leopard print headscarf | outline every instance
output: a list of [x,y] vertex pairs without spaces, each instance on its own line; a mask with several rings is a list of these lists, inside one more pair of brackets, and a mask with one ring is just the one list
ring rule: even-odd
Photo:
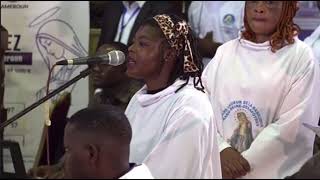
[[172,19],[167,15],[163,14],[161,15],[156,15],[156,16],[152,18],[157,22],[165,36],[170,46],[176,50],[179,56],[182,52],[184,56],[184,72],[197,72],[200,70],[194,62],[192,51],[189,39],[188,40],[187,36],[189,32],[189,27],[186,22],[187,21],[181,21],[176,24],[173,23]]

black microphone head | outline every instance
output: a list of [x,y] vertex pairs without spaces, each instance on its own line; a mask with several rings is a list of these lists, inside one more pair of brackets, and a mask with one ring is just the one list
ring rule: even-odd
[[120,65],[124,63],[126,58],[125,59],[125,54],[121,51],[117,50],[113,50],[106,54],[101,56],[100,57],[107,62],[107,64],[114,66],[116,66]]

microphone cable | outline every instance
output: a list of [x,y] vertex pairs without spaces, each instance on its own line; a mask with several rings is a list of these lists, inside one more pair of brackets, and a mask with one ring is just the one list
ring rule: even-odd
[[[50,115],[50,111],[49,109],[48,119],[45,120],[45,126],[47,129],[46,133],[45,131],[46,148],[47,164],[48,165],[52,164],[50,162],[50,151],[49,134],[49,129],[51,125]],[[56,64],[55,64],[50,68],[49,72],[46,86],[46,97],[49,93],[51,77],[53,71],[56,66]],[[50,107],[49,108],[50,110]]]

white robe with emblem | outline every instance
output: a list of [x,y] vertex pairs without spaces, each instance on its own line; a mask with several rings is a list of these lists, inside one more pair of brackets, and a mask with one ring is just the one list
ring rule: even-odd
[[243,178],[282,178],[294,174],[312,155],[315,134],[301,124],[317,125],[319,119],[320,89],[320,82],[319,67],[313,56],[311,49],[303,42],[295,38],[295,43],[272,53],[268,42],[257,44],[249,41],[237,39],[230,41],[219,47],[215,56],[203,73],[203,81],[210,98],[219,132],[218,138],[220,151],[231,145],[240,151],[250,164],[253,170]]
[[[188,12],[188,17],[190,25],[197,37],[203,39],[207,33],[212,32],[213,34],[212,41],[219,43],[224,43],[230,40],[237,38],[241,29],[243,26],[244,9],[245,5],[245,1],[192,1],[189,7]],[[207,65],[212,58],[207,58],[203,58],[204,65]]]
[[155,94],[146,94],[146,86],[137,92],[131,100],[126,110],[126,114],[132,127],[133,132],[133,136],[131,144],[130,161],[138,164],[143,163],[148,167],[155,178],[173,179],[178,178],[221,178],[221,170],[219,153],[217,139],[216,127],[213,120],[213,112],[208,98],[205,93],[195,89],[191,83],[176,93],[174,92],[186,81],[177,80],[175,83],[164,90]]

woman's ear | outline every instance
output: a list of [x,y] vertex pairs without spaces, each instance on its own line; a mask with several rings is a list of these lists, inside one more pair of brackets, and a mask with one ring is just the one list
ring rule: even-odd
[[99,153],[100,151],[99,147],[93,144],[88,144],[86,147],[86,153],[87,153],[86,155],[88,156],[89,162],[91,165],[96,165],[99,159],[99,155],[100,157]]

